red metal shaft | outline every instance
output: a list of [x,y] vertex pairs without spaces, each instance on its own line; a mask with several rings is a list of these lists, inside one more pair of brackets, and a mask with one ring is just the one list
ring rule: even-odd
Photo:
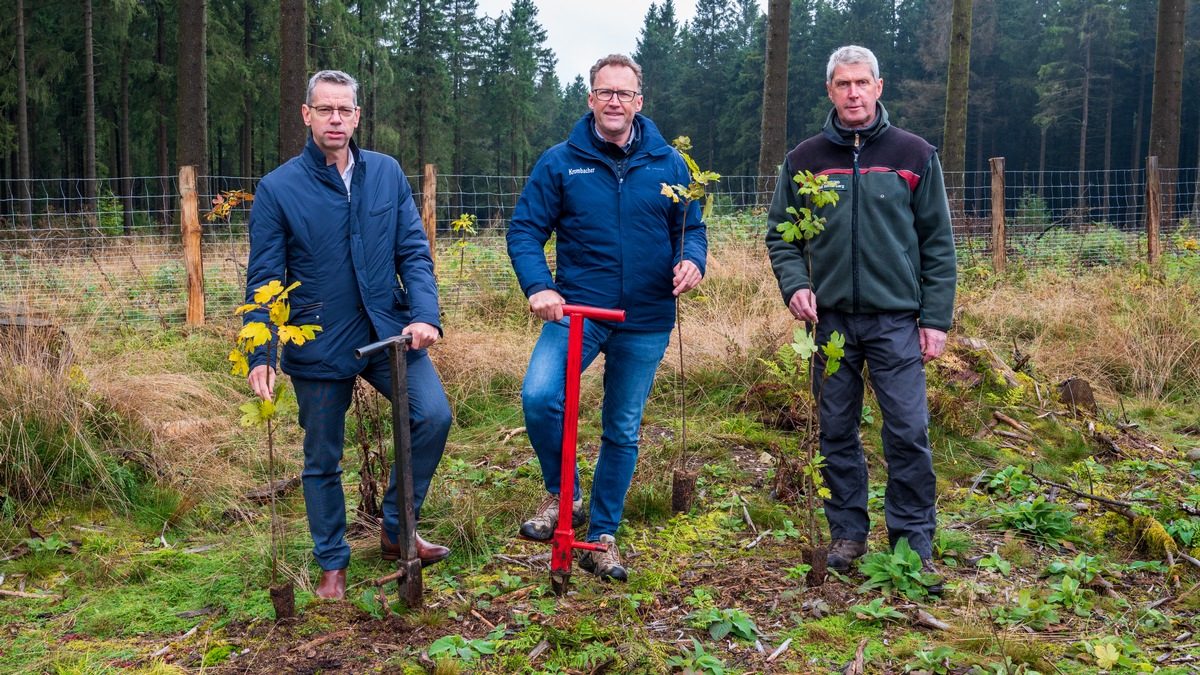
[[569,574],[572,566],[572,549],[605,550],[605,545],[575,541],[572,517],[578,422],[584,319],[592,319],[619,322],[624,321],[625,314],[623,310],[601,309],[568,304],[562,306],[564,316],[569,317],[569,329],[565,391],[558,525],[552,539],[551,571]]

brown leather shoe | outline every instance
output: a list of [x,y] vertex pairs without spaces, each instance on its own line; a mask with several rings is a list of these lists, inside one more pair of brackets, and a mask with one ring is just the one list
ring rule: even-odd
[[[422,567],[427,567],[447,558],[452,553],[449,548],[427,542],[417,534],[416,539],[417,556],[422,560]],[[397,561],[402,553],[400,544],[391,541],[385,530],[381,528],[381,558],[386,561]]]
[[346,581],[346,570],[344,569],[323,571],[319,584],[315,590],[315,594],[320,598],[333,599],[343,599],[345,595]]

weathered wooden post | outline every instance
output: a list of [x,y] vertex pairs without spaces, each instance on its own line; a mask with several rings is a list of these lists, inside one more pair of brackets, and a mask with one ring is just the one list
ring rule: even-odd
[[992,261],[994,273],[998,275],[1004,275],[1006,267],[1006,245],[1005,200],[1004,196],[1005,188],[1005,157],[995,157],[989,159],[991,175],[991,221],[992,243]]
[[422,195],[421,216],[425,232],[429,242],[430,254],[433,264],[435,277],[437,272],[436,227],[437,185],[437,172],[435,164],[425,164],[424,169],[424,176],[422,186]]
[[186,325],[191,326],[202,326],[205,322],[205,308],[201,236],[202,232],[199,217],[196,172],[196,167],[191,165],[180,166],[179,179],[181,198],[181,226],[187,294]]
[[1160,254],[1160,234],[1162,210],[1161,197],[1161,187],[1157,156],[1147,156],[1146,161],[1145,200],[1146,208],[1147,260],[1152,265],[1156,263]]

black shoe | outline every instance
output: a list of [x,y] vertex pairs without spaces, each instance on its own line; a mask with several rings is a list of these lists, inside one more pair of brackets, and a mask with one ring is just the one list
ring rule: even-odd
[[923,576],[928,575],[935,577],[936,580],[926,585],[926,589],[929,594],[933,596],[938,596],[942,595],[944,589],[943,582],[943,576],[938,572],[936,567],[931,558],[923,558],[922,563],[921,572]]
[[867,550],[867,543],[845,539],[834,539],[831,545],[827,557],[827,568],[840,573],[846,573],[854,561],[866,554]]

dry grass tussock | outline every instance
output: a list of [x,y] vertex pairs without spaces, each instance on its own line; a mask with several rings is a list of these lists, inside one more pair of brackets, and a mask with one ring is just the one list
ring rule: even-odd
[[1032,282],[970,289],[960,295],[958,330],[989,339],[1000,353],[1012,348],[1014,341],[1021,351],[1033,354],[1033,364],[1050,379],[1060,381],[1071,376],[1083,377],[1109,397],[1118,395],[1154,399],[1194,392],[1200,379],[1200,319],[1193,310],[1200,301],[1200,290],[1192,283],[1170,284],[1145,279],[1131,272],[1113,271],[1074,278],[1044,275]]
[[[760,244],[722,246],[719,250],[710,252],[705,279],[681,304],[682,329],[685,369],[719,367],[731,360],[771,353],[786,338],[790,340],[792,329],[798,325],[784,305],[764,247]],[[677,368],[678,350],[678,331],[673,336],[666,360]]]

